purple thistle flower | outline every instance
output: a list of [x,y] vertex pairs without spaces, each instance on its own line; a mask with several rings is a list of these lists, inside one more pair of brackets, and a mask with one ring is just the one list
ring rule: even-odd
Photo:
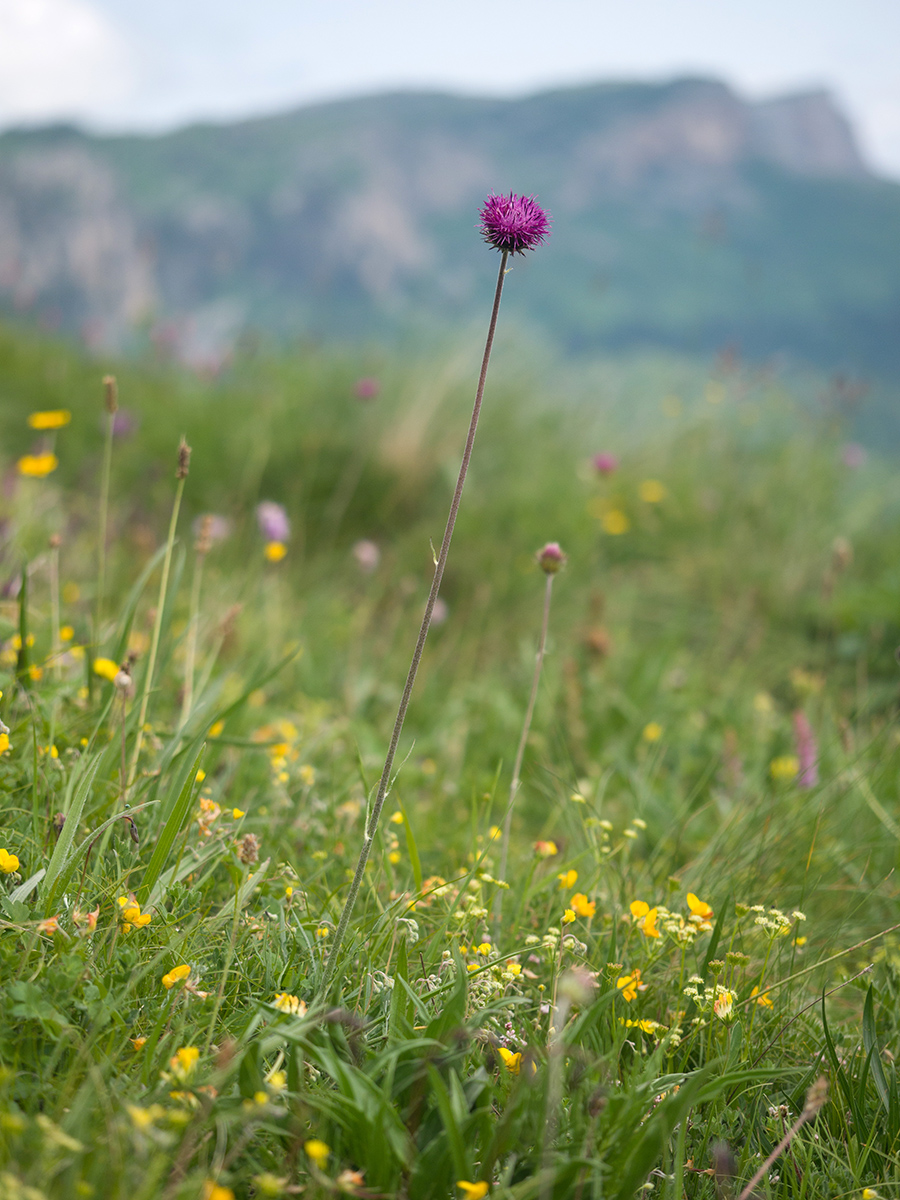
[[566,564],[566,556],[557,542],[547,544],[537,553],[537,563],[548,576],[556,573]]
[[818,749],[814,733],[808,719],[802,710],[797,710],[793,717],[793,723],[795,746],[799,767],[797,786],[804,789],[811,789],[819,784],[818,760]]
[[358,380],[355,386],[354,391],[356,398],[360,400],[371,400],[377,397],[381,390],[379,381],[373,377],[363,377]]
[[608,475],[614,472],[618,466],[618,459],[613,454],[602,452],[594,456],[593,463],[596,470],[602,475]]
[[550,216],[537,203],[534,197],[519,196],[513,193],[506,196],[491,193],[480,211],[480,229],[485,241],[500,251],[515,254],[522,254],[542,243],[550,232]]
[[271,501],[264,501],[257,505],[256,514],[259,528],[266,541],[283,543],[289,541],[291,530],[290,523],[285,510],[283,506]]

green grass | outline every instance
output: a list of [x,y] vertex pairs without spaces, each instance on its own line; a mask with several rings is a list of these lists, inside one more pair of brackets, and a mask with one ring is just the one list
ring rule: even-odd
[[[96,579],[103,370],[62,345],[7,330],[0,335],[4,488],[1,495],[0,716],[11,732],[0,762],[4,847],[20,864],[0,877],[0,1195],[35,1199],[361,1194],[434,1198],[481,1194],[526,1197],[735,1197],[801,1114],[808,1088],[824,1074],[831,1098],[765,1174],[756,1195],[781,1198],[896,1194],[899,1181],[897,888],[900,742],[896,725],[900,494],[892,464],[874,458],[856,473],[840,465],[841,428],[813,417],[778,384],[741,371],[715,378],[659,361],[560,384],[502,359],[493,377],[443,591],[449,615],[430,637],[398,761],[403,760],[333,985],[323,989],[325,957],[361,840],[366,796],[376,781],[424,600],[464,431],[474,372],[468,354],[418,363],[304,349],[283,357],[248,351],[214,382],[153,362],[120,366],[121,405],[140,421],[137,434],[114,445],[107,595],[100,645],[90,648]],[[545,540],[560,540],[570,559],[554,586],[548,653],[515,816],[508,881],[494,878],[510,772],[530,686],[544,584],[532,555]],[[207,555],[200,594],[193,707],[181,720],[196,555],[190,522],[205,510],[229,516],[233,532]],[[27,413],[64,406],[74,419],[54,436],[60,467],[44,480],[19,478],[14,460],[33,446]],[[180,434],[194,446],[164,607],[155,612]],[[818,739],[820,784],[773,777],[772,762],[794,754],[793,714],[803,709]],[[262,497],[287,504],[294,530],[284,562],[267,565],[252,511]],[[121,763],[133,754],[151,631],[159,614],[161,635],[136,783],[125,796]],[[120,663],[131,651],[136,695],[127,701],[89,665],[93,653]],[[54,660],[52,534],[59,534],[60,624],[73,632]],[[353,399],[353,380],[375,370],[384,389],[368,406]],[[379,543],[381,563],[364,575],[351,551],[361,537]],[[621,454],[620,470],[601,481],[589,461],[601,448]],[[630,912],[635,901],[657,908],[656,938]],[[602,532],[610,509],[626,515],[627,533]],[[674,386],[682,398],[676,416],[659,407]],[[646,480],[662,482],[662,500],[641,500]],[[688,893],[713,910],[691,920]]]

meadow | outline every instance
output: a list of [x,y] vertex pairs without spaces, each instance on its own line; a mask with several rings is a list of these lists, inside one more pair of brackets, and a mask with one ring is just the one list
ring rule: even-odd
[[[852,444],[839,388],[791,386],[770,369],[645,358],[565,372],[513,338],[499,348],[450,558],[373,854],[341,953],[328,961],[430,580],[477,373],[476,345],[416,354],[247,344],[213,377],[153,357],[102,363],[59,341],[9,326],[0,329],[0,790],[0,1195],[9,1200],[219,1200],[300,1195],[527,1200],[893,1197],[900,1183],[898,859],[900,488],[894,464]],[[546,586],[536,552],[559,542],[568,560],[554,580],[545,659],[514,809],[507,871],[500,877],[502,829],[534,670]]]

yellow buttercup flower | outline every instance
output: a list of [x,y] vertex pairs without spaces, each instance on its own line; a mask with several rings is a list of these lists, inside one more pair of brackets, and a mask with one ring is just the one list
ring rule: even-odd
[[791,754],[777,757],[770,762],[769,771],[772,778],[775,782],[789,781],[795,778],[799,771],[799,759]]
[[70,625],[64,625],[60,628],[59,635],[61,641],[66,642],[71,641],[74,637],[74,628]]
[[639,486],[639,496],[644,503],[654,504],[662,502],[666,497],[668,493],[665,487],[660,481],[653,479],[649,479],[642,482]]
[[663,731],[662,726],[656,722],[649,722],[644,728],[642,732],[642,736],[645,741],[652,743],[657,741],[661,738]]
[[630,906],[630,910],[644,936],[657,938],[661,936],[656,926],[658,911],[656,907],[651,908],[645,901],[633,901]]
[[276,541],[271,541],[265,544],[264,554],[267,560],[272,563],[277,563],[283,560],[287,553],[287,548],[284,543]]
[[217,1184],[215,1182],[207,1180],[204,1185],[204,1189],[202,1195],[202,1200],[235,1200],[234,1192],[231,1188]]
[[232,808],[232,816],[234,820],[239,820],[243,818],[246,814],[245,810],[241,810],[237,808]]
[[616,986],[621,992],[623,997],[626,1001],[630,1002],[636,998],[641,984],[641,973],[639,969],[635,969],[628,975],[621,977],[616,980]]
[[4,848],[0,848],[0,872],[10,874],[19,870],[19,859],[15,854],[11,854]]
[[521,1067],[522,1055],[520,1052],[512,1052],[504,1047],[498,1047],[498,1053],[505,1067],[509,1070],[511,1074],[518,1075]]
[[305,1152],[310,1159],[320,1170],[324,1168],[330,1155],[330,1148],[325,1142],[318,1139],[309,1139],[304,1144],[304,1148]]
[[480,1200],[487,1195],[489,1188],[488,1183],[481,1181],[474,1183],[463,1180],[459,1180],[456,1185],[463,1193],[467,1200]]
[[20,474],[27,477],[36,478],[44,478],[55,470],[58,466],[58,459],[56,455],[50,452],[40,454],[23,456],[18,460],[17,465]]
[[96,657],[93,662],[93,669],[94,673],[110,681],[114,681],[119,672],[119,665],[109,658],[101,657]]
[[755,986],[754,987],[751,992],[751,998],[756,998],[756,1002],[760,1007],[773,1008],[773,1002],[768,992],[760,993],[759,988]]
[[32,412],[28,418],[28,425],[33,429],[41,431],[55,430],[63,427],[71,421],[71,412],[67,410],[48,410]]
[[190,974],[191,968],[187,964],[183,964],[176,967],[170,972],[163,976],[161,982],[167,990],[171,989],[175,984],[183,980],[187,979]]
[[604,513],[601,519],[601,524],[604,532],[612,536],[618,536],[627,532],[630,528],[630,521],[626,514],[618,509],[610,509]]

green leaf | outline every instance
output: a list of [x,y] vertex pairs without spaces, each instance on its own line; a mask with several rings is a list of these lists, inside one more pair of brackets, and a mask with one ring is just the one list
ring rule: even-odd
[[47,901],[47,909],[45,915],[49,916],[53,900],[54,884],[66,865],[85,804],[100,763],[101,755],[98,755],[84,767],[73,798],[43,881],[42,892]]
[[181,786],[170,812],[164,817],[165,823],[157,841],[154,851],[138,892],[138,900],[142,905],[146,902],[162,871],[176,837],[183,828],[191,809],[195,785],[199,788],[196,778],[197,772],[205,750],[206,742],[199,739],[200,745],[193,757],[188,753],[189,765],[181,778]]

